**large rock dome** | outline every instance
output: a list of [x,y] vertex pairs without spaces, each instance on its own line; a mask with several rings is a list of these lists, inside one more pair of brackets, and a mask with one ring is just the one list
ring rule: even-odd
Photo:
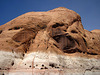
[[[80,15],[73,11],[63,7],[60,7],[46,12],[29,12],[22,15],[16,18],[5,24],[0,26],[0,64],[1,74],[3,73],[7,74],[8,72],[7,70],[13,71],[15,69],[32,69],[32,68],[40,70],[41,69],[57,69],[63,70],[64,74],[66,75],[66,69],[71,71],[72,69],[75,70],[75,75],[77,73],[86,75],[85,74],[86,70],[90,70],[89,74],[90,73],[94,72],[91,70],[96,70],[96,72],[98,68],[99,72],[96,74],[100,73],[100,30],[96,30],[90,31],[84,29],[82,24]],[[74,73],[74,71],[70,73],[68,74],[70,74]],[[79,72],[77,71],[82,70]]]

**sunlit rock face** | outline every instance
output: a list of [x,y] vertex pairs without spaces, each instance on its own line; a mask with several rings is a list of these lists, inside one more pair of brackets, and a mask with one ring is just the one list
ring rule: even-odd
[[84,74],[87,69],[92,70],[92,69],[96,69],[100,70],[100,30],[96,30],[90,31],[84,29],[82,24],[80,15],[73,11],[63,7],[61,7],[45,12],[29,12],[20,16],[1,26],[0,27],[0,68],[1,70],[16,69],[32,69],[30,68],[39,69],[58,69],[62,70],[71,69],[83,69],[84,72],[81,72]]

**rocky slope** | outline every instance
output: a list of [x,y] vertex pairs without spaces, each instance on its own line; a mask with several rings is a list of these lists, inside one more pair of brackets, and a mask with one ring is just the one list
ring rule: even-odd
[[[51,74],[53,72],[52,69],[61,70],[63,70],[63,74],[65,75],[68,73],[69,75],[71,74],[76,75],[77,73],[83,75],[91,75],[96,74],[94,75],[99,75],[100,71],[100,30],[98,30],[88,31],[84,29],[82,24],[80,15],[73,11],[63,7],[61,7],[45,12],[29,12],[20,16],[1,26],[0,27],[0,73],[3,74],[3,73],[7,75],[9,70],[11,71],[21,69],[33,69],[31,68],[37,69],[41,71],[41,69],[45,70],[46,69],[51,70]],[[85,71],[88,71],[86,70],[91,71],[85,74]],[[75,70],[75,74],[74,72],[71,72],[71,70]],[[65,71],[67,70],[70,70],[70,72]],[[91,70],[96,70],[96,72],[95,72]],[[78,71],[78,70],[82,70],[83,71]],[[13,75],[15,74],[10,74]],[[44,74],[47,75],[49,74]]]

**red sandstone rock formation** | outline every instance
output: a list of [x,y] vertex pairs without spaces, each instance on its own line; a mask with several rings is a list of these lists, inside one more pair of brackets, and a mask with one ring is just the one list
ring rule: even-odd
[[[34,61],[35,67],[40,68],[41,68],[40,66],[38,67],[36,66],[38,61],[38,66],[41,63],[46,65],[47,66],[43,68],[51,68],[48,66],[55,67],[61,67],[56,65],[61,65],[63,68],[65,65],[65,68],[68,67],[67,60],[71,57],[70,61],[73,62],[72,64],[76,62],[77,61],[72,61],[75,56],[79,57],[83,57],[81,58],[83,61],[84,55],[86,58],[90,57],[95,58],[100,56],[100,30],[98,30],[88,31],[84,29],[82,24],[80,15],[73,11],[66,8],[60,7],[46,12],[29,12],[20,16],[1,26],[0,27],[0,53],[2,57],[0,58],[4,57],[5,60],[0,60],[0,68],[3,69],[9,68],[14,65],[13,69],[14,68],[17,68],[15,67],[20,65],[18,63],[22,64],[21,65],[21,69],[23,66],[23,68],[25,67],[24,65],[28,63],[28,66],[25,66],[27,67],[30,65],[33,60],[33,57],[37,58],[36,59],[36,61]],[[78,62],[74,68],[82,68],[77,65],[81,64],[83,67],[87,68],[86,64],[83,64],[87,61],[83,62]],[[98,60],[94,59],[96,64],[100,64]],[[88,61],[91,64],[93,62]],[[53,55],[55,57],[52,57],[52,53]],[[8,58],[10,59],[6,61],[7,58],[8,59]],[[68,55],[68,59],[66,58]],[[43,61],[44,59],[45,61],[45,62]],[[32,66],[31,64],[30,68]],[[69,69],[71,67],[70,65]],[[90,65],[88,66],[91,67]],[[6,64],[6,68],[5,66]]]

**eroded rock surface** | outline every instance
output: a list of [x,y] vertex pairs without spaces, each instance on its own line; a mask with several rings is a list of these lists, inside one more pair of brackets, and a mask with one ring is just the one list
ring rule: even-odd
[[82,69],[84,70],[83,75],[85,71],[85,70],[97,69],[98,68],[100,74],[100,30],[96,30],[90,31],[84,29],[82,24],[80,15],[73,11],[63,7],[60,7],[46,12],[29,12],[20,16],[1,26],[0,27],[0,68],[1,70],[5,70],[18,69],[18,68],[23,69],[28,69],[32,68],[37,69],[58,69],[62,70],[71,69]]

